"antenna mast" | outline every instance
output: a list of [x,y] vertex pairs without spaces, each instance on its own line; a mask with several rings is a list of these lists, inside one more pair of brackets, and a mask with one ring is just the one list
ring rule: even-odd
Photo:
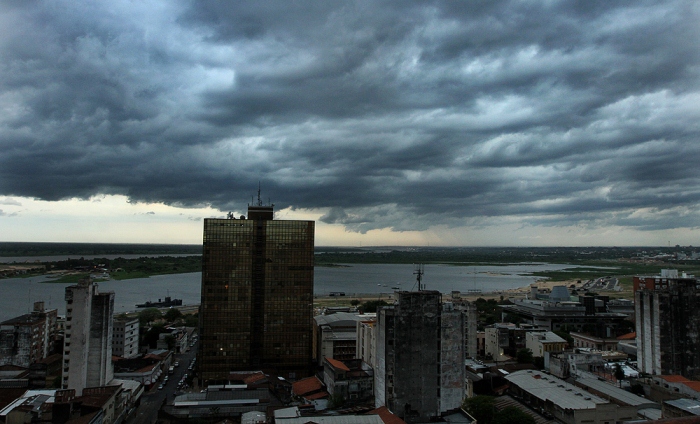
[[424,285],[422,283],[422,277],[424,273],[424,264],[415,264],[414,272],[413,274],[417,276],[418,291],[421,291],[425,289]]

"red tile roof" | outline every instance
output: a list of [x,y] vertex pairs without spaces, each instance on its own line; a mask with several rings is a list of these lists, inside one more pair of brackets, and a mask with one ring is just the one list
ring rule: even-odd
[[325,360],[329,362],[330,365],[337,369],[343,370],[344,371],[349,372],[350,370],[345,364],[340,361],[336,360],[335,359],[326,357]]
[[696,392],[700,392],[700,381],[686,381],[681,383],[690,388]]
[[636,339],[636,332],[631,332],[618,337],[616,338],[619,340],[632,340]]
[[665,381],[674,383],[677,382],[686,382],[691,381],[686,378],[680,375],[660,375],[659,377],[665,380]]
[[323,391],[317,393],[303,396],[304,398],[305,399],[310,401],[311,400],[321,399],[324,398],[329,397],[329,394],[327,392]]
[[299,396],[303,396],[309,393],[315,392],[323,389],[323,385],[317,377],[313,376],[297,381],[292,384],[292,390],[295,395]]
[[384,406],[373,410],[368,413],[368,415],[378,415],[382,421],[386,424],[406,424],[406,422],[394,414]]

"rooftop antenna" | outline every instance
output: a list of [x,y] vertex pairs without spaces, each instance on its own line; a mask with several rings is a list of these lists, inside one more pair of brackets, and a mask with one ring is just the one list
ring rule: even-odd
[[421,291],[425,289],[425,287],[422,283],[422,277],[424,273],[424,264],[416,264],[414,269],[414,273],[413,274],[417,276],[418,291]]
[[257,206],[262,206],[261,193],[261,189],[260,180],[259,183],[258,194],[257,198],[258,198]]

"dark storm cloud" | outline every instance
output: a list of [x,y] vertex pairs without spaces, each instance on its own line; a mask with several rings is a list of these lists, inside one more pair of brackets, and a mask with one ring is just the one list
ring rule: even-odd
[[241,212],[259,183],[278,208],[329,208],[321,219],[362,233],[377,228],[420,231],[432,225],[481,226],[502,216],[521,217],[525,225],[615,225],[646,230],[696,226],[700,194],[700,114],[699,7],[695,1],[582,2],[230,2],[196,1],[93,4],[73,1],[59,6],[49,2],[2,2],[0,12],[0,195],[33,197],[50,200],[106,194],[126,194],[133,202],[162,202],[178,206],[211,206]]

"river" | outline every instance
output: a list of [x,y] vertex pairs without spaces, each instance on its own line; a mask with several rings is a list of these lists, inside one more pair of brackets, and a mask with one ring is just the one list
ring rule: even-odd
[[[425,265],[423,280],[426,289],[448,293],[452,291],[468,292],[473,291],[491,292],[526,286],[538,280],[529,273],[537,271],[559,270],[576,266],[563,264],[525,263],[513,265],[459,266],[433,264]],[[354,264],[337,267],[316,267],[314,294],[326,295],[332,292],[344,292],[348,297],[359,294],[391,293],[394,287],[404,290],[413,290],[417,289],[413,264]],[[99,283],[99,291],[115,291],[115,313],[135,311],[135,305],[148,300],[155,301],[169,295],[183,300],[183,304],[196,304],[200,302],[201,273],[195,273],[163,275],[137,279],[104,281]],[[44,301],[47,308],[57,308],[60,315],[65,313],[64,295],[66,284],[52,283],[50,277],[40,277],[0,279],[0,322],[30,312],[34,301]]]

